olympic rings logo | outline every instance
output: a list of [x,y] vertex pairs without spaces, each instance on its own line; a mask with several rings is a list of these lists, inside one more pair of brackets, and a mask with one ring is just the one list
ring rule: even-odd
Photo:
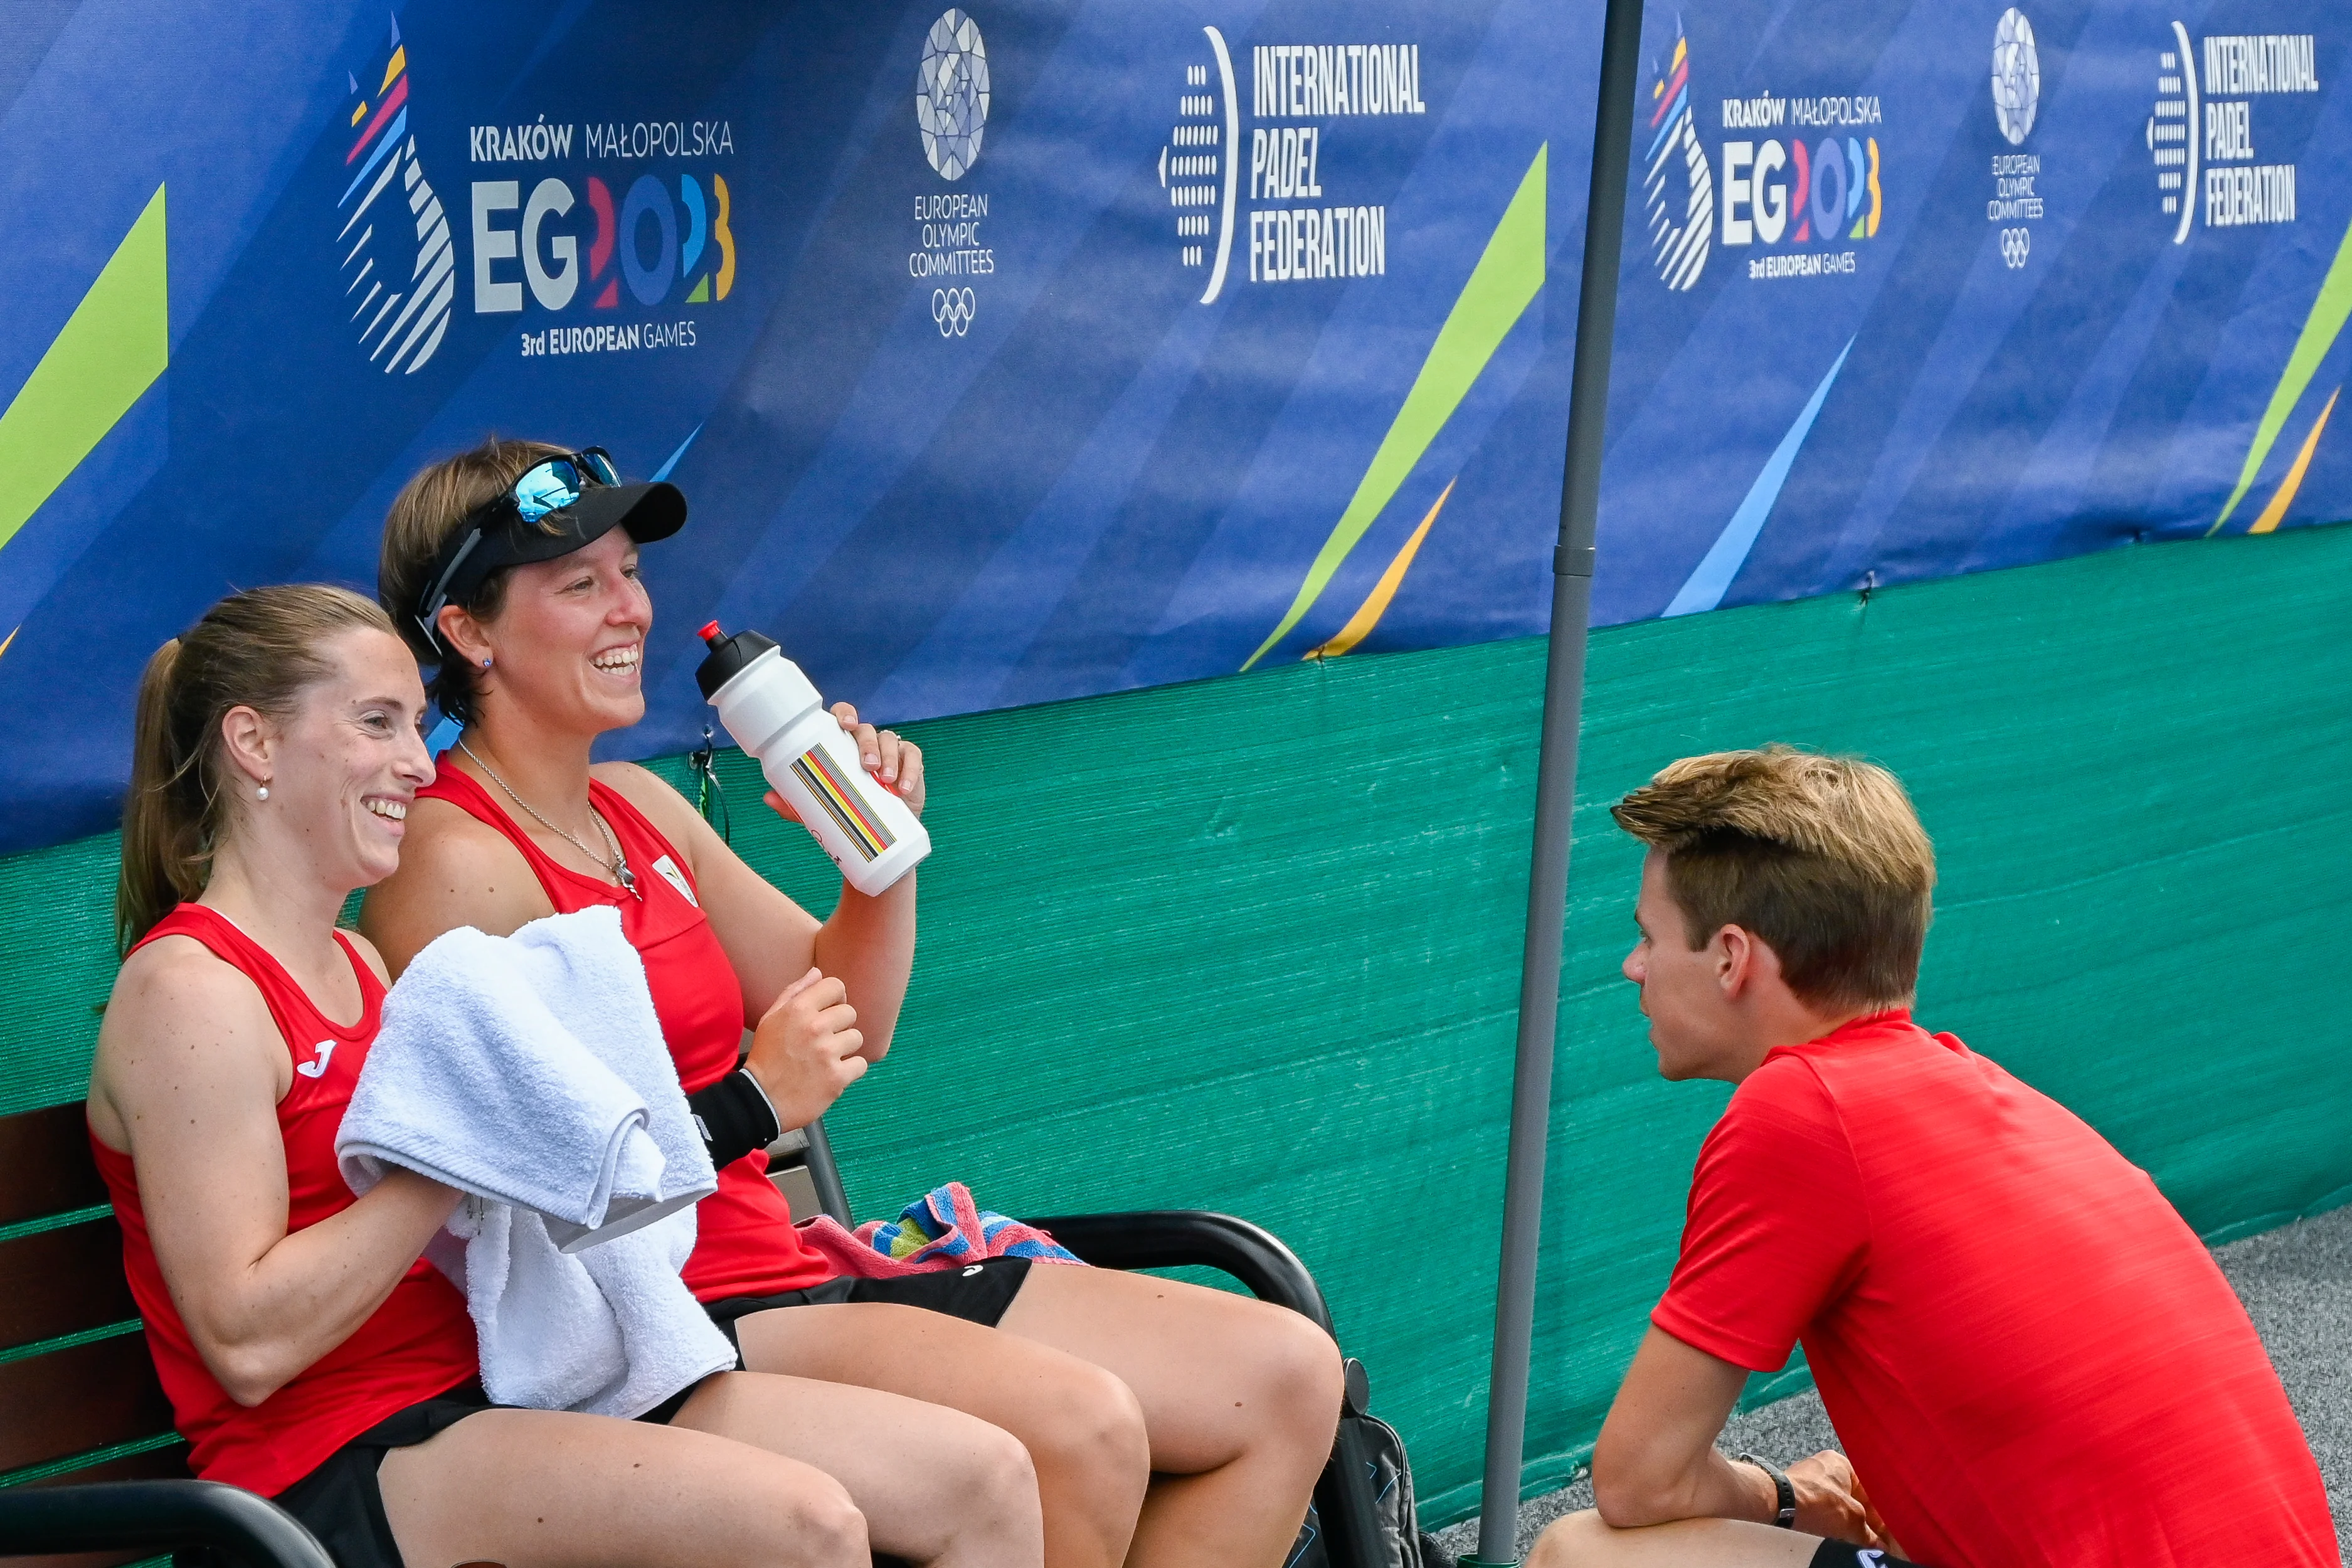
[[976,316],[976,303],[973,290],[969,287],[950,289],[934,289],[932,315],[942,337],[961,337],[968,332]]
[[2001,253],[2008,268],[2011,269],[2021,269],[2025,266],[2031,248],[2031,234],[2030,229],[2021,227],[2003,229],[2000,235]]

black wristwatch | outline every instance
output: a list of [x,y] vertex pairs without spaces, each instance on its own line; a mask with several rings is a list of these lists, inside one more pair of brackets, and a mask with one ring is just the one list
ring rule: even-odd
[[1794,1529],[1797,1514],[1797,1504],[1793,1486],[1787,1475],[1772,1463],[1752,1453],[1744,1453],[1737,1456],[1739,1462],[1755,1466],[1766,1473],[1775,1486],[1777,1512],[1773,1522],[1780,1528]]

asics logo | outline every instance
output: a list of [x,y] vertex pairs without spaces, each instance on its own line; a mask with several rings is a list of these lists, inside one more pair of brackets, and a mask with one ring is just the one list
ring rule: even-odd
[[1857,1563],[1867,1568],[1879,1568],[1884,1563],[1885,1555],[1884,1552],[1877,1549],[1858,1549],[1856,1554]]
[[304,1076],[315,1079],[322,1078],[326,1072],[337,1042],[331,1039],[320,1042],[314,1048],[317,1054],[314,1061],[297,1064],[296,1070]]
[[973,290],[970,288],[934,289],[932,313],[942,337],[961,337],[968,332],[976,314],[976,303]]

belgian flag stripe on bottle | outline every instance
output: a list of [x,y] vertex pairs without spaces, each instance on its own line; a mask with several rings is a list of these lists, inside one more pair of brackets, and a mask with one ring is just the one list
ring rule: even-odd
[[794,760],[791,767],[834,818],[866,861],[874,860],[895,843],[895,837],[866,804],[853,784],[842,775],[822,747],[814,747]]

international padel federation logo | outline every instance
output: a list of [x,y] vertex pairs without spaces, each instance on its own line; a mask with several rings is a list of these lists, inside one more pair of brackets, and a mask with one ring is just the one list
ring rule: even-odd
[[346,124],[351,140],[343,161],[351,174],[337,205],[345,300],[359,344],[387,375],[395,370],[412,374],[429,361],[443,341],[454,300],[455,269],[449,222],[417,158],[415,139],[409,132],[410,74],[395,20],[383,53],[372,61],[365,79],[351,73]]

